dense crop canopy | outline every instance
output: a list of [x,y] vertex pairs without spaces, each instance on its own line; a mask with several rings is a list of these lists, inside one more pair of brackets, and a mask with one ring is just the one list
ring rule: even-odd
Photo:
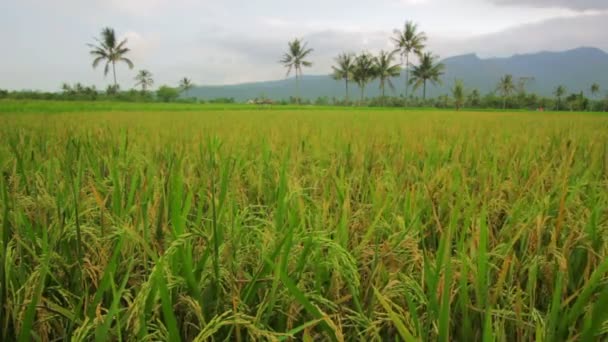
[[600,115],[336,110],[219,110],[200,112],[134,112],[43,114],[0,114],[0,244],[0,340],[58,340],[70,336],[77,340],[219,340],[379,340],[545,341],[606,339],[608,216],[608,118]]

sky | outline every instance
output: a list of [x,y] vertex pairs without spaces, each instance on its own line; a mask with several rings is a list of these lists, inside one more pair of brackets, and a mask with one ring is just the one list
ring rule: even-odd
[[390,40],[394,29],[401,29],[406,20],[414,20],[429,37],[427,49],[442,58],[474,52],[481,57],[503,57],[546,50],[559,51],[584,46],[608,49],[608,0],[310,0],[302,2],[282,0],[1,0],[0,5],[0,39],[3,43],[0,53],[0,88],[58,91],[63,82],[93,84],[103,90],[111,81],[111,76],[105,77],[102,68],[92,69],[88,43],[93,43],[103,27],[113,27],[121,38],[126,38],[131,51],[128,56],[136,65],[132,71],[124,65],[117,66],[117,74],[122,89],[132,88],[135,83],[133,79],[138,70],[147,69],[154,75],[155,85],[176,85],[180,78],[189,77],[198,85],[232,84],[286,78],[286,70],[278,63],[290,39],[303,38],[314,51],[309,59],[314,63],[304,74],[329,74],[335,56],[342,52],[391,50],[393,46]]

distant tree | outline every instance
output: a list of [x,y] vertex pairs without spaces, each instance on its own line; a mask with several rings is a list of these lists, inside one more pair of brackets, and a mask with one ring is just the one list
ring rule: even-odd
[[355,55],[348,53],[343,53],[338,56],[335,60],[337,66],[332,66],[333,72],[332,77],[336,80],[345,80],[345,100],[348,104],[349,98],[349,81],[352,80],[355,62]]
[[566,94],[566,89],[563,85],[559,85],[554,91],[554,95],[555,95],[557,100],[556,103],[557,110],[559,111],[560,109],[562,97]]
[[465,99],[465,94],[464,85],[462,80],[456,80],[453,88],[452,89],[452,95],[454,99],[454,103],[457,111],[461,109],[463,107]]
[[313,49],[307,47],[307,43],[303,42],[299,39],[295,39],[288,43],[288,50],[280,61],[287,69],[287,77],[291,74],[292,69],[295,73],[296,85],[296,93],[297,103],[300,104],[299,84],[300,78],[303,74],[302,71],[302,67],[311,67],[313,64],[305,59],[313,52]]
[[82,83],[78,82],[74,85],[74,92],[77,94],[83,94],[85,91],[85,87]]
[[412,77],[409,82],[414,85],[414,91],[423,86],[423,100],[426,100],[426,91],[427,81],[434,85],[443,83],[440,78],[445,73],[445,65],[441,63],[437,62],[438,57],[434,56],[429,52],[420,56],[420,64],[416,66],[412,69]]
[[427,39],[425,32],[418,32],[418,25],[411,21],[406,21],[403,31],[396,29],[394,31],[394,36],[392,39],[397,50],[402,57],[402,63],[405,58],[405,89],[404,98],[407,99],[409,86],[410,66],[409,59],[411,52],[421,56]]
[[585,109],[588,105],[588,100],[584,95],[582,91],[581,92],[577,94],[575,93],[571,94],[567,97],[566,97],[565,101],[570,111],[572,111],[576,110],[576,111]]
[[370,53],[364,52],[356,57],[355,62],[353,73],[353,79],[358,85],[360,89],[360,105],[363,104],[365,89],[366,85],[374,79],[376,74],[375,69],[375,59]]
[[479,92],[477,89],[473,89],[469,95],[468,94],[467,100],[470,106],[475,107],[479,106],[481,101],[481,97]]
[[535,77],[519,77],[517,84],[517,90],[518,92],[520,97],[524,97],[527,93],[526,88],[527,85],[535,81]]
[[84,92],[84,93],[89,99],[96,100],[98,95],[96,87],[93,85],[91,86],[89,86],[85,87]]
[[497,92],[502,96],[503,100],[503,109],[506,109],[506,104],[507,98],[511,96],[515,91],[516,89],[515,85],[513,81],[513,76],[509,74],[507,75],[506,75],[501,78],[497,87]]
[[71,85],[67,83],[62,83],[61,88],[64,95],[73,95],[74,93],[74,91]]
[[111,65],[114,79],[114,86],[117,87],[118,85],[116,78],[116,63],[121,62],[127,64],[130,69],[133,69],[134,65],[132,61],[124,56],[131,50],[126,47],[127,39],[123,40],[118,44],[114,29],[110,28],[104,28],[101,32],[101,38],[96,38],[97,44],[88,44],[93,49],[89,52],[94,58],[92,66],[96,68],[100,63],[105,62],[104,73],[105,77],[109,73]]
[[189,93],[189,92],[194,86],[193,81],[192,83],[191,79],[184,77],[184,78],[180,80],[179,85],[180,90],[185,93],[185,96],[188,97]]
[[320,96],[319,98],[318,96],[314,103],[317,106],[325,106],[329,105],[330,101],[328,97],[326,96]]
[[108,85],[106,89],[106,94],[109,95],[116,95],[119,93],[120,89],[119,85],[118,85],[110,84],[112,85]]
[[153,78],[153,76],[151,72],[147,70],[140,70],[137,75],[136,74],[135,81],[136,81],[135,86],[140,86],[141,88],[141,92],[145,94],[146,93],[148,89],[152,87],[154,83]]
[[392,77],[396,77],[400,75],[401,68],[398,64],[394,64],[395,55],[398,51],[388,52],[381,50],[377,58],[375,58],[375,69],[376,75],[380,82],[379,86],[381,90],[381,102],[383,107],[385,104],[385,89],[387,84],[391,89],[394,89],[394,86],[391,80]]
[[446,94],[445,94],[438,96],[438,97],[436,101],[436,106],[440,108],[448,108],[449,106],[449,96]]
[[175,100],[179,97],[179,93],[178,89],[163,85],[157,91],[157,96],[161,101],[166,102],[171,102]]
[[599,92],[600,92],[600,88],[599,84],[595,83],[594,82],[591,86],[590,91],[592,96],[595,97],[596,97]]

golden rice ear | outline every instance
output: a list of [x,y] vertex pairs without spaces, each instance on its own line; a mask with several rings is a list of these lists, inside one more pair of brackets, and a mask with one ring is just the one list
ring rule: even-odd
[[418,110],[273,105],[269,107],[218,103],[205,104],[32,101],[1,100],[0,113],[0,341],[27,340],[223,341],[496,340],[605,340],[608,298],[607,218],[608,196],[605,190],[608,160],[606,120],[602,115],[455,111],[430,109]]

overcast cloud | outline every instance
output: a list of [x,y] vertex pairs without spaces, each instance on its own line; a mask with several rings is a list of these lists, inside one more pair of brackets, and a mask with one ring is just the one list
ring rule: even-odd
[[62,82],[79,82],[105,87],[111,80],[104,77],[101,69],[93,71],[87,46],[104,26],[113,26],[121,36],[128,39],[136,69],[118,68],[119,80],[123,88],[132,88],[137,69],[147,69],[153,72],[157,84],[174,84],[184,76],[190,77],[198,84],[225,84],[269,80],[285,77],[285,71],[278,63],[288,40],[298,37],[304,38],[315,50],[311,58],[314,64],[306,73],[319,74],[329,73],[333,58],[342,51],[351,51],[391,49],[390,38],[393,29],[400,28],[405,20],[415,20],[430,36],[429,49],[443,57],[474,52],[483,57],[500,56],[544,50],[562,50],[583,46],[593,46],[608,50],[608,39],[605,35],[608,24],[608,1],[590,0],[569,1],[563,0],[381,0],[369,1],[331,0],[309,0],[305,6],[291,1],[275,0],[246,1],[240,0],[52,0],[6,0],[0,2],[0,38],[4,44],[0,58],[0,88],[57,90]]
[[608,9],[608,1],[604,0],[491,0],[498,5],[508,5],[536,7],[570,8],[576,10],[603,10]]

